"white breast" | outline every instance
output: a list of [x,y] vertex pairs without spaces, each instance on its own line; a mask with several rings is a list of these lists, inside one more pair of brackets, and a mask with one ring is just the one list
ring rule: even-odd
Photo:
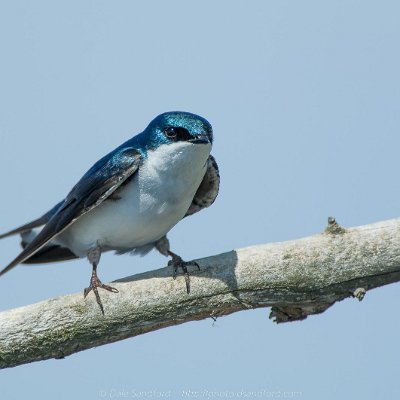
[[149,151],[147,157],[132,180],[118,193],[120,200],[107,200],[91,211],[81,217],[57,237],[55,241],[69,248],[77,255],[82,257],[86,256],[87,250],[98,243],[106,250],[112,249],[125,251],[154,242],[163,236],[178,222],[182,219],[189,207],[206,171],[206,164],[211,148],[209,144],[193,144],[186,142],[178,142],[167,145],[162,145],[155,150]]

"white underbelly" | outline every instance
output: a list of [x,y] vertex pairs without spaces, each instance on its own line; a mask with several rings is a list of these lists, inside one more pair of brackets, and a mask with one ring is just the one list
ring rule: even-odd
[[195,145],[188,143],[177,143],[173,145],[164,145],[164,153],[159,151],[148,152],[148,157],[143,163],[134,177],[123,189],[118,192],[119,200],[107,200],[94,209],[79,218],[55,239],[55,242],[67,247],[80,257],[84,257],[89,249],[99,244],[104,250],[112,249],[125,251],[153,243],[162,237],[178,222],[184,217],[203,178],[206,170],[206,163],[210,150],[210,145]]

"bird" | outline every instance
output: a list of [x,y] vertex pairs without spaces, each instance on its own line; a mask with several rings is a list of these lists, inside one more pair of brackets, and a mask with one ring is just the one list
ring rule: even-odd
[[[144,255],[155,248],[163,255],[171,258],[168,265],[173,267],[173,279],[180,269],[185,277],[186,291],[190,294],[189,266],[200,268],[196,262],[187,262],[171,250],[167,234],[179,221],[208,207],[214,202],[219,192],[220,178],[218,165],[211,153],[213,141],[213,131],[210,123],[199,115],[182,111],[172,111],[157,115],[142,132],[131,138],[103,157],[90,168],[63,199],[42,216],[17,228],[0,235],[0,239],[17,234],[22,236],[22,252],[0,272],[0,277],[21,263],[28,264],[49,263],[80,258],[87,258],[92,267],[89,285],[84,291],[84,299],[92,290],[103,315],[105,311],[97,288],[116,293],[117,289],[101,282],[97,275],[97,269],[102,252],[114,251],[118,254],[128,253]],[[32,229],[42,227],[38,233]]]

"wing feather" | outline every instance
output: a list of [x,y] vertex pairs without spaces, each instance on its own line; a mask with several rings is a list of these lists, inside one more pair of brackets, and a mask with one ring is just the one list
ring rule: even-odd
[[27,232],[35,228],[45,225],[50,219],[57,211],[63,203],[65,201],[61,201],[49,211],[42,216],[30,222],[12,230],[0,235],[0,239],[13,235],[17,234],[21,234],[25,232]]
[[62,204],[46,223],[42,230],[11,263],[0,272],[0,276],[7,272],[18,264],[24,261],[37,252],[57,235],[64,230],[78,218],[99,205],[121,186],[121,184],[136,172],[141,161],[141,153],[135,148],[119,148],[114,151],[97,162],[81,179],[70,192]]
[[217,196],[219,191],[220,179],[218,166],[214,157],[210,155],[207,161],[207,169],[202,181],[197,191],[187,212],[184,217],[190,216],[199,211],[212,205],[215,200]]

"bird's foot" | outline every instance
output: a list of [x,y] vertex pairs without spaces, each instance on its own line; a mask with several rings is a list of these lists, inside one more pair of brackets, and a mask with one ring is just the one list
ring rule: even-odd
[[172,258],[173,259],[168,262],[168,266],[172,266],[173,268],[173,279],[177,279],[176,278],[178,274],[178,270],[181,269],[183,274],[185,278],[186,288],[188,295],[190,292],[190,276],[187,267],[191,267],[192,266],[197,267],[200,271],[200,267],[197,262],[192,261],[188,262],[183,261],[181,257],[175,254],[176,253],[169,252],[169,254]]
[[84,298],[93,290],[94,293],[96,298],[97,303],[99,306],[103,315],[104,315],[104,309],[97,288],[101,288],[114,293],[118,293],[118,290],[108,285],[103,284],[98,277],[96,273],[94,273],[91,278],[89,287],[85,288],[84,291]]

